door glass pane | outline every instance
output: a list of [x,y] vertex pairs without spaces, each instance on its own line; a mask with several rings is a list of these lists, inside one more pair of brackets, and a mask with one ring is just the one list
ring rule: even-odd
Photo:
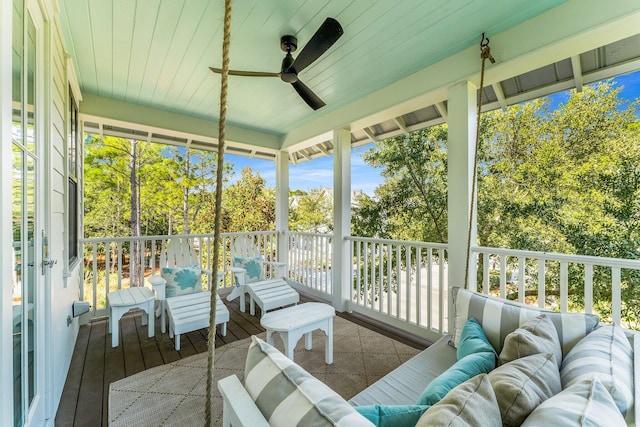
[[13,362],[13,390],[14,412],[14,425],[18,426],[22,425],[23,413],[23,383],[22,366],[23,354],[22,331],[23,319],[22,286],[25,269],[25,265],[23,257],[24,240],[23,219],[23,185],[24,157],[22,149],[24,145],[23,130],[22,101],[23,97],[23,63],[24,53],[23,20],[24,8],[22,0],[14,0],[13,5],[12,30],[12,137],[13,141],[12,198],[13,259],[12,290]]

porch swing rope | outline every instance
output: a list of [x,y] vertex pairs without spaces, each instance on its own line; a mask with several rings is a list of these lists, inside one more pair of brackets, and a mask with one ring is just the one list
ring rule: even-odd
[[480,86],[478,91],[476,125],[476,133],[474,151],[474,158],[472,182],[472,189],[469,213],[469,217],[467,243],[466,262],[464,288],[468,290],[469,278],[469,272],[471,252],[471,240],[474,212],[475,212],[474,205],[476,189],[477,169],[477,164],[480,134],[480,126],[482,102],[482,95],[484,83],[485,63],[488,58],[493,64],[495,61],[490,52],[489,43],[489,39],[485,37],[485,33],[482,33],[482,39],[480,43],[481,53],[481,69]]
[[215,343],[216,327],[216,307],[218,288],[218,282],[217,278],[219,267],[219,258],[221,227],[222,183],[223,177],[225,140],[229,63],[231,12],[232,0],[225,0],[224,19],[224,30],[222,50],[222,64],[218,140],[216,182],[215,203],[214,238],[212,277],[210,312],[208,339],[207,377],[206,388],[205,426],[209,427],[213,426],[212,407],[213,400]]

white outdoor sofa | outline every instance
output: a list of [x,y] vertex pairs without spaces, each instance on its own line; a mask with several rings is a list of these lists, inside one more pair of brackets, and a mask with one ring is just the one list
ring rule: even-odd
[[[598,316],[576,313],[563,314],[543,311],[535,308],[463,290],[454,289],[456,327],[454,333],[443,337],[432,345],[349,400],[352,406],[379,405],[414,405],[426,386],[452,367],[457,361],[456,348],[452,345],[459,340],[461,331],[468,318],[474,317],[480,324],[497,355],[501,354],[506,336],[540,314],[546,314],[557,330],[563,359],[568,355],[570,350],[585,336],[597,331],[615,331],[619,339],[621,330],[620,326],[605,328],[598,324]],[[636,332],[624,331],[630,346],[627,353],[629,375],[623,375],[614,368],[611,378],[617,387],[604,394],[608,397],[602,402],[593,390],[588,399],[595,399],[596,404],[588,403],[584,407],[607,420],[607,425],[613,425],[614,420],[618,420],[621,425],[640,425],[640,412],[637,405],[640,400],[640,340]],[[266,420],[251,395],[255,390],[253,385],[243,385],[235,375],[219,381],[218,386],[224,400],[224,426],[262,426],[277,425]],[[553,412],[554,403],[557,410],[565,410],[564,399],[572,399],[571,391],[563,389],[534,408],[537,418],[530,425],[545,425],[540,420],[548,416],[550,420],[546,425],[557,425],[558,419]],[[349,422],[333,421],[325,425],[375,425],[365,419],[361,420],[351,416]],[[605,357],[618,357],[617,348],[613,345],[598,346],[598,352]],[[623,420],[618,401],[624,394],[619,391],[628,386],[628,406]],[[587,357],[575,360],[575,356],[570,356],[579,369],[594,369]],[[579,358],[585,352],[582,347],[575,347]],[[601,383],[600,377],[590,380],[595,390],[596,382]],[[555,370],[558,356],[551,359]],[[495,425],[503,425],[498,415]],[[595,350],[587,350],[589,358]],[[450,392],[442,399],[449,399]],[[602,375],[602,384],[607,379]],[[422,424],[420,419],[418,426],[432,424]],[[318,408],[318,402],[311,403]],[[341,403],[333,403],[339,408]],[[624,347],[627,341],[622,338]],[[610,399],[615,396],[615,403]],[[248,359],[247,368],[251,364]]]

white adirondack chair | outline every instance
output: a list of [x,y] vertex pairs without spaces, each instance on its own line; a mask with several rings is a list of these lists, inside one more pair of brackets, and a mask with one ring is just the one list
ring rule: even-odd
[[[159,308],[161,316],[162,333],[166,331],[165,311],[169,315],[170,336],[176,335],[176,351],[180,348],[179,334],[209,326],[210,300],[210,292],[212,288],[212,271],[201,267],[201,259],[189,243],[188,239],[176,237],[171,239],[162,247],[160,259],[160,271],[163,267],[176,268],[181,268],[195,265],[200,267],[202,275],[206,275],[207,292],[203,292],[203,286],[202,277],[196,282],[195,291],[192,293],[168,297],[164,295]],[[226,335],[226,324],[229,319],[229,311],[218,296],[216,304],[216,324],[222,324],[222,336]],[[224,272],[218,272],[218,277],[216,283],[224,277]],[[169,298],[172,304],[166,303]],[[172,312],[170,307],[174,307]]]
[[[230,251],[231,265],[227,267],[227,270],[233,273],[236,286],[227,297],[228,302],[240,297],[240,308],[243,313],[245,310],[245,296],[249,288],[267,280],[266,273],[266,265],[270,266],[270,278],[284,278],[286,273],[286,263],[265,260],[263,255],[250,237],[243,236],[239,236],[232,239]],[[258,275],[253,271],[247,271],[243,264],[242,260],[253,260],[260,266]]]

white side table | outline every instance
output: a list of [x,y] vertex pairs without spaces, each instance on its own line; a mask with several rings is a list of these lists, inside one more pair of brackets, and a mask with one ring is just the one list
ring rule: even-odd
[[107,295],[107,304],[109,312],[109,330],[112,334],[112,347],[117,347],[119,342],[119,319],[126,313],[132,309],[139,308],[147,314],[142,316],[142,324],[148,323],[148,336],[152,338],[155,334],[153,316],[155,299],[152,291],[145,287],[131,287],[109,292]]
[[261,319],[261,325],[266,329],[267,337],[267,342],[272,345],[274,344],[274,332],[280,333],[285,349],[285,355],[293,361],[293,351],[299,339],[306,334],[305,341],[305,347],[308,351],[312,349],[312,331],[319,329],[323,330],[327,337],[325,353],[325,361],[328,365],[333,363],[333,319],[335,315],[335,310],[331,305],[320,303],[304,303],[299,305],[282,309],[264,314]]
[[165,333],[166,331],[165,310],[166,298],[165,290],[166,286],[166,280],[160,276],[154,274],[148,279],[149,283],[152,287],[156,299],[159,303],[158,306],[158,310],[156,310],[155,315],[157,317],[159,313],[161,320],[161,332]]

